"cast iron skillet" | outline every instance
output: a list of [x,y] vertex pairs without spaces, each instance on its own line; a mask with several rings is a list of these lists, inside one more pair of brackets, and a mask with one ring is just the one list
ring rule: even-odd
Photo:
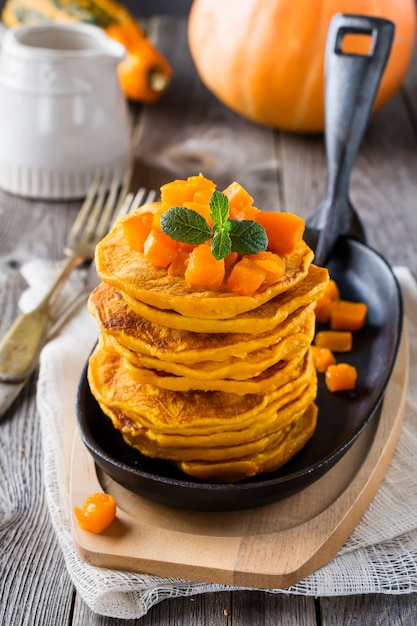
[[[383,258],[365,244],[363,228],[348,199],[348,185],[350,170],[368,120],[376,92],[390,49],[394,29],[392,23],[382,20],[356,16],[336,15],[331,23],[326,54],[326,147],[329,169],[329,184],[326,199],[308,221],[307,239],[317,252],[317,262],[326,263],[332,277],[337,281],[343,298],[366,302],[368,306],[367,327],[355,335],[354,350],[343,359],[357,366],[359,384],[355,394],[332,394],[326,390],[321,375],[318,394],[319,418],[315,434],[303,449],[279,471],[235,484],[211,484],[188,478],[166,462],[149,459],[127,446],[108,418],[104,416],[89,389],[85,367],[80,380],[77,401],[77,416],[82,438],[99,467],[116,481],[134,493],[162,504],[189,509],[211,511],[244,509],[269,504],[302,490],[327,472],[345,453],[368,424],[378,418],[385,389],[393,367],[400,339],[402,320],[402,306],[399,288],[391,269]],[[345,55],[340,48],[343,35],[348,32],[373,34],[373,48],[369,56]]]

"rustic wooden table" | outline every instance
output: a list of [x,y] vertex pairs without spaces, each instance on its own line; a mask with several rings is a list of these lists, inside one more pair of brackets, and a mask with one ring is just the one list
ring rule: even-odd
[[[203,87],[196,75],[187,49],[185,22],[172,18],[154,18],[150,24],[153,39],[173,64],[174,80],[169,91],[158,104],[132,111],[135,121],[134,141],[137,166],[135,185],[159,186],[168,180],[202,172],[217,182],[220,188],[233,180],[241,181],[256,199],[257,205],[266,209],[286,210],[307,216],[323,197],[326,183],[326,168],[322,136],[298,136],[276,132],[248,123],[225,108]],[[122,621],[94,615],[77,595],[68,576],[50,521],[44,498],[42,455],[39,422],[35,406],[36,380],[36,374],[0,422],[0,624],[7,626],[114,626]],[[385,108],[372,119],[355,165],[351,183],[351,196],[367,228],[370,244],[385,255],[392,264],[409,266],[417,279],[417,68],[416,64],[410,72],[405,86]],[[384,595],[320,598],[278,595],[254,591],[216,593],[193,597],[164,600],[141,619],[123,621],[126,625],[197,625],[323,624],[393,624],[417,623],[417,594],[393,596]],[[22,263],[32,258],[60,259],[66,235],[81,203],[32,201],[0,192],[0,335],[4,334],[17,312],[17,301],[26,284],[18,271]]]

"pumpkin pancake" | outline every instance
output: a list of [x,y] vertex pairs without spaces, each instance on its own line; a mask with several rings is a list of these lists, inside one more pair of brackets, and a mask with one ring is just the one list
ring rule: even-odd
[[130,248],[124,235],[122,220],[118,220],[108,235],[97,245],[95,257],[97,272],[102,281],[113,286],[127,294],[129,297],[153,307],[172,310],[187,317],[218,320],[232,318],[242,313],[256,309],[266,302],[296,286],[306,277],[314,256],[312,250],[302,240],[293,252],[282,257],[287,270],[277,282],[251,296],[242,296],[229,291],[225,285],[217,290],[197,289],[188,285],[182,276],[170,276],[166,270],[156,267],[145,258],[143,254]]
[[[317,406],[312,402],[303,410],[300,402],[288,405],[281,411],[277,412],[277,421],[282,423],[275,431],[252,440],[248,435],[243,444],[231,445],[228,433],[223,433],[223,441],[221,445],[190,447],[175,448],[171,446],[161,446],[159,441],[153,441],[146,428],[132,430],[128,425],[130,421],[120,409],[112,409],[102,405],[103,411],[109,416],[116,428],[120,429],[127,444],[136,449],[143,454],[152,458],[158,458],[170,461],[188,475],[209,481],[222,482],[235,482],[262,473],[274,471],[280,467],[302,448],[315,431],[317,417]],[[122,429],[119,424],[126,424]]]
[[135,383],[127,371],[120,356],[97,345],[89,360],[88,379],[93,394],[100,404],[109,408],[122,409],[131,420],[131,425],[140,429],[145,426],[164,433],[201,434],[230,431],[234,426],[239,429],[252,423],[260,414],[267,415],[270,407],[275,410],[275,404],[295,385],[304,384],[304,380],[314,385],[316,384],[316,375],[310,356],[301,360],[296,364],[290,362],[284,366],[290,366],[291,374],[282,385],[269,393],[240,395],[235,393],[193,391],[187,392],[171,391],[151,385]]
[[[253,351],[240,357],[230,357],[222,361],[202,361],[190,364],[178,363],[138,353],[127,348],[110,334],[102,334],[100,338],[102,345],[112,349],[135,367],[140,369],[161,371],[163,373],[190,378],[197,378],[203,381],[217,380],[222,379],[243,380],[260,375],[264,371],[281,360],[289,360],[299,355],[306,343],[308,347],[314,335],[314,311],[312,320],[308,319],[304,325],[300,327],[300,332],[289,334],[270,346]],[[134,377],[138,382],[146,382],[140,380],[138,371]]]
[[100,328],[106,336],[112,336],[125,348],[137,354],[138,359],[145,355],[164,362],[191,364],[206,361],[223,362],[233,357],[244,359],[249,353],[275,344],[290,334],[304,331],[306,326],[310,329],[315,320],[314,311],[314,303],[300,307],[291,313],[271,331],[249,335],[245,333],[197,333],[192,331],[169,328],[148,320],[132,310],[118,291],[111,286],[101,283],[90,295],[88,306],[91,313],[95,318]]
[[221,429],[238,415],[243,419],[262,411],[268,405],[268,396],[264,394],[248,394],[244,396],[219,392],[175,392],[148,385],[141,385],[134,382],[124,367],[123,361],[119,355],[96,346],[89,360],[88,379],[93,394],[100,403],[110,407],[118,407],[126,411],[138,412],[145,417],[153,424],[159,423],[163,429],[173,430],[182,429],[186,426],[196,431],[211,428],[214,419]]
[[[194,377],[186,376],[171,375],[159,370],[149,369],[136,366],[124,359],[124,365],[134,381],[143,384],[149,384],[175,391],[188,391],[192,390],[213,391],[221,391],[243,395],[248,394],[269,392],[277,387],[281,381],[283,360],[279,359],[276,363],[257,375],[243,380],[235,380],[226,378],[210,379],[201,379],[196,368]],[[285,360],[304,356],[311,343],[306,334],[297,334],[280,343],[284,353]],[[287,343],[291,344],[287,349]]]
[[[263,440],[284,427],[293,419],[294,415],[304,411],[314,399],[316,388],[315,380],[308,380],[307,374],[302,382],[295,386],[286,385],[281,397],[273,402],[266,411],[250,422],[243,424],[232,424],[230,430],[195,434],[170,432],[166,433],[153,429],[151,425],[139,424],[141,418],[131,414],[125,413],[126,417],[132,420],[133,430],[126,428],[121,429],[127,441],[135,447],[143,446],[146,439],[150,457],[158,454],[157,449],[164,448],[164,458],[172,460],[199,458],[209,460],[224,458],[228,456],[237,458],[239,454],[236,448],[244,446],[251,442]],[[150,453],[153,445],[154,452]],[[245,455],[241,449],[241,456]]]
[[[152,458],[161,458],[172,462],[185,461],[220,461],[238,459],[263,451],[271,445],[289,425],[309,407],[311,403],[312,391],[308,396],[300,397],[278,410],[274,416],[263,429],[261,423],[256,430],[252,428],[223,434],[223,439],[220,435],[211,438],[202,436],[193,438],[197,442],[194,447],[187,436],[173,437],[162,435],[146,428],[136,429],[133,434],[127,428],[123,429],[122,433],[125,440],[130,446],[137,449],[143,454]],[[121,415],[117,418],[117,410],[109,410],[109,416],[113,423],[117,423],[117,419],[124,419]]]
[[302,306],[310,304],[323,296],[328,280],[328,270],[311,264],[305,279],[284,293],[273,298],[257,308],[227,319],[204,319],[193,316],[189,317],[170,311],[158,309],[141,302],[120,288],[120,292],[131,309],[142,317],[160,325],[181,330],[206,333],[238,333],[259,334],[271,331],[284,321],[288,316]]
[[[234,456],[245,456],[248,452],[238,452],[236,446],[245,446],[250,442],[263,441],[268,436],[283,428],[298,414],[305,410],[315,397],[317,381],[314,368],[310,361],[298,378],[282,386],[279,393],[274,393],[266,407],[259,414],[249,415],[236,415],[228,420],[227,427],[223,424],[218,428],[218,421],[223,422],[223,416],[216,415],[210,428],[207,424],[196,432],[192,422],[184,424],[178,429],[168,428],[167,421],[153,420],[148,413],[144,414],[134,408],[123,408],[126,404],[122,398],[111,407],[101,402],[102,409],[111,417],[116,428],[120,430],[130,445],[137,447],[150,456],[158,456],[155,446],[165,449],[163,457],[170,460],[200,458],[211,460]],[[194,402],[195,396],[191,395],[188,400]],[[115,377],[120,370],[115,370]],[[107,390],[102,390],[104,397]],[[125,392],[130,395],[128,387]],[[186,394],[182,396],[187,401]],[[233,447],[233,451],[228,450]]]
[[282,432],[279,441],[274,441],[269,448],[262,452],[246,458],[217,463],[211,462],[185,461],[174,464],[186,474],[205,481],[231,483],[243,480],[256,475],[274,471],[280,468],[298,452],[302,449],[313,434],[316,427],[318,410],[316,405],[312,404],[303,414],[296,419]]

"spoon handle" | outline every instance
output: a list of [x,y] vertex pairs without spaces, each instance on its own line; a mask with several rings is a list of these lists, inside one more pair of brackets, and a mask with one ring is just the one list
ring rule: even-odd
[[[391,49],[395,28],[393,22],[380,18],[355,15],[336,14],[331,21],[327,38],[325,61],[326,86],[325,91],[326,135],[326,153],[328,165],[328,183],[326,199],[323,205],[322,222],[324,226],[320,234],[316,250],[316,261],[319,265],[323,264],[334,245],[340,233],[347,231],[352,216],[349,200],[349,181],[352,167],[368,123],[378,89]],[[354,54],[343,51],[343,41],[346,35],[370,35],[370,49],[368,54]]]

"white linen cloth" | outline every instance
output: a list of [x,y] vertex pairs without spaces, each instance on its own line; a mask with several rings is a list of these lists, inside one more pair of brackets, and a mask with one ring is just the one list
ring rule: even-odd
[[[73,430],[75,422],[74,402],[80,374],[98,334],[96,323],[84,307],[42,351],[39,376],[37,401],[41,424],[43,446],[45,491],[52,521],[71,578],[78,592],[93,611],[103,615],[126,619],[142,617],[153,605],[164,599],[235,588],[96,568],[83,562],[74,548],[70,528],[69,484],[68,480],[70,459],[61,452],[69,447],[63,443]],[[402,267],[395,270],[402,289],[410,338],[410,380],[405,417],[397,447],[390,466],[381,486],[364,516],[340,552],[330,563],[290,588],[268,590],[275,593],[294,594],[313,596],[334,596],[364,593],[382,593],[399,594],[417,591],[417,437],[417,285],[408,269]],[[31,288],[24,295],[25,307],[38,298],[39,287],[46,284],[45,267],[41,277],[39,262],[33,261],[24,266],[23,273]]]

